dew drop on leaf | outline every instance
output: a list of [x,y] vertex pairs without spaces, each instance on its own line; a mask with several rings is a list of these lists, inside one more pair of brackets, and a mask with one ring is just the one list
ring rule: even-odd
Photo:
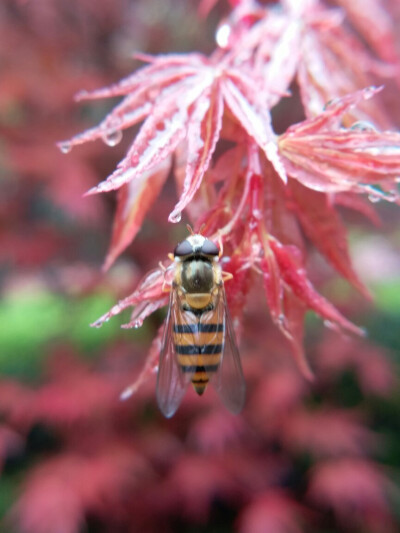
[[126,388],[120,395],[120,400],[124,401],[125,400],[132,396],[133,392],[134,392],[133,387],[129,386],[131,387]]
[[360,328],[360,333],[363,338],[369,337],[368,336],[368,330],[364,327],[360,327],[359,330]]
[[369,201],[375,203],[380,201],[385,200],[389,202],[398,202],[399,198],[399,193],[396,188],[391,190],[385,191],[377,186],[371,185],[365,185],[361,187],[363,188],[364,192],[368,193],[368,197]]
[[252,211],[252,215],[258,220],[262,220],[263,216],[262,211],[259,209],[253,209]]
[[180,222],[182,217],[182,213],[180,212],[174,212],[174,213],[170,215],[169,220],[174,223],[176,223]]
[[326,110],[330,107],[338,102],[338,98],[334,98],[326,102],[324,106],[323,107],[324,112]]
[[377,91],[378,90],[380,90],[376,88],[378,87],[372,86],[365,88],[363,92],[364,92],[364,98],[367,100],[373,97]]
[[371,122],[367,121],[357,121],[349,128],[352,130],[354,130],[366,132],[374,132],[378,130],[376,128]]
[[90,93],[87,90],[83,89],[84,90],[80,90],[77,94],[76,92],[75,98],[78,102],[80,99],[84,99],[87,98]]
[[385,199],[389,202],[398,202],[399,200],[399,194],[397,190],[390,190],[392,191],[388,191],[387,196],[386,194]]
[[57,144],[60,150],[63,154],[66,154],[70,152],[72,148],[72,144],[68,141],[63,142]]
[[216,32],[215,39],[219,47],[225,49],[228,47],[230,35],[231,33],[231,26],[227,23],[222,23],[218,28]]
[[286,320],[285,315],[281,313],[278,317],[278,325],[285,328],[286,326]]
[[102,136],[102,140],[103,140],[105,144],[111,147],[116,146],[122,139],[123,135],[121,130],[115,129],[117,130],[109,130],[105,132]]
[[382,198],[379,197],[373,194],[369,194],[371,195],[368,195],[368,200],[373,203],[377,203],[381,201]]

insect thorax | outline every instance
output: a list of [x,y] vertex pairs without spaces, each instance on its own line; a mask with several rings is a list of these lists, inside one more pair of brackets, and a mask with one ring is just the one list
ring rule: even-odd
[[211,262],[202,258],[196,259],[194,258],[181,263],[181,285],[185,292],[192,293],[202,294],[211,292],[215,284],[215,271]]

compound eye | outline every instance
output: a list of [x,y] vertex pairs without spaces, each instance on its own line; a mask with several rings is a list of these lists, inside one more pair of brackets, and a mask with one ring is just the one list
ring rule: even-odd
[[186,239],[177,245],[174,251],[174,256],[177,257],[185,256],[193,253],[193,250],[192,246],[188,240]]
[[215,256],[219,255],[219,249],[215,243],[208,239],[205,239],[201,249],[201,252],[206,255]]

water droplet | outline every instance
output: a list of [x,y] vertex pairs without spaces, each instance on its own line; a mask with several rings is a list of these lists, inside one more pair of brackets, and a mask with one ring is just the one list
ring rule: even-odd
[[362,187],[364,191],[368,194],[368,200],[375,203],[384,200],[391,202],[397,202],[399,199],[399,194],[396,188],[388,191],[382,190],[379,186],[369,185],[363,185]]
[[352,124],[350,128],[351,130],[355,130],[365,132],[375,132],[378,130],[377,129],[371,122],[367,121],[360,120]]
[[62,142],[58,143],[58,146],[60,150],[63,154],[66,154],[70,152],[72,148],[72,146],[71,142],[67,141]]
[[170,215],[169,219],[171,222],[176,223],[180,222],[182,218],[182,213],[180,212],[174,212]]
[[377,91],[377,87],[375,86],[370,86],[364,89],[364,95],[365,99],[369,99],[373,97]]
[[338,102],[338,101],[337,97],[326,102],[324,106],[323,107],[324,112],[326,110],[330,107]]
[[368,196],[368,200],[373,203],[377,203],[381,201],[383,199],[373,194],[369,194]]
[[324,326],[328,328],[336,331],[338,330],[338,326],[333,322],[327,319],[323,321]]
[[399,195],[397,191],[391,191],[386,195],[385,199],[389,202],[398,202],[399,200]]
[[91,327],[99,328],[105,323],[109,321],[109,317],[101,317],[93,323],[92,322]]
[[133,324],[134,328],[136,329],[140,328],[143,324],[143,320],[139,319],[137,319]]
[[120,394],[120,400],[122,400],[123,401],[128,399],[133,394],[134,390],[132,386],[127,388]]
[[261,220],[263,218],[263,214],[262,214],[261,210],[256,208],[252,210],[252,214],[257,220]]
[[227,23],[226,22],[221,24],[218,28],[216,32],[215,39],[219,47],[225,49],[228,47],[231,33],[231,26]]
[[258,242],[254,242],[251,244],[251,248],[252,256],[257,257],[261,257],[262,255],[261,250],[262,252],[262,248]]
[[284,326],[286,325],[286,321],[285,316],[284,314],[280,314],[278,317],[278,323],[280,326]]
[[75,99],[78,101],[82,99],[83,99],[87,98],[90,93],[87,90],[83,89],[84,90],[80,90],[77,94],[76,92]]
[[111,147],[116,146],[122,139],[123,134],[121,130],[116,129],[114,130],[108,130],[102,135],[102,139],[104,143]]

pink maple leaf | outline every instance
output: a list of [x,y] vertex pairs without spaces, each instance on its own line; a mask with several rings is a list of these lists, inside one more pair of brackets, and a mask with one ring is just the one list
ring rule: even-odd
[[378,90],[374,88],[367,88],[334,101],[318,116],[290,127],[279,139],[278,144],[285,168],[288,174],[309,188],[326,193],[334,193],[347,191],[367,194],[371,197],[398,203],[399,199],[396,188],[400,171],[400,134],[396,132],[379,132],[372,128],[345,128],[340,124],[344,114],[359,102],[371,98]]
[[132,241],[141,227],[144,218],[147,212],[159,194],[169,173],[171,165],[171,159],[167,158],[154,167],[150,170],[142,174],[136,179],[121,187],[118,192],[117,199],[117,208],[115,213],[112,237],[109,249],[104,265],[104,270],[108,269],[116,259]]
[[[149,177],[154,175],[157,167],[176,150],[181,142],[186,141],[190,156],[187,160],[182,193],[179,201],[170,215],[170,221],[179,221],[182,211],[189,203],[200,186],[205,172],[209,167],[221,130],[224,110],[228,108],[235,118],[266,154],[283,180],[287,178],[278,154],[275,135],[272,129],[269,111],[265,105],[266,97],[262,95],[260,81],[257,74],[237,69],[229,58],[221,58],[217,55],[207,58],[198,54],[191,54],[186,56],[161,56],[157,58],[146,58],[152,63],[126,79],[108,88],[78,95],[79,99],[95,98],[125,95],[124,99],[100,125],[59,144],[60,148],[65,151],[78,144],[100,138],[111,144],[117,133],[145,119],[140,131],[124,159],[120,162],[116,171],[105,181],[90,190],[90,194],[117,189],[126,184],[140,180],[142,188],[147,186]],[[137,220],[141,221],[147,209],[143,207]],[[117,214],[117,225],[121,225],[121,209]],[[112,258],[117,255],[118,247],[114,247]],[[130,231],[130,240],[135,232]],[[124,246],[129,241],[126,237]]]
[[375,51],[383,60],[395,63],[399,63],[399,53],[395,44],[393,21],[388,11],[381,0],[336,0],[337,3],[345,9],[350,20],[357,30],[362,34],[364,38]]
[[364,530],[368,529],[372,531],[395,531],[394,526],[391,519],[386,495],[391,488],[389,481],[377,466],[367,461],[353,458],[344,458],[320,463],[313,470],[310,482],[309,493],[309,498],[323,506],[331,508],[341,523],[347,527],[350,524]]
[[301,506],[284,493],[277,491],[269,490],[259,495],[244,508],[240,515],[239,522],[239,529],[240,533],[262,533],[268,531],[276,533],[300,533],[304,530],[301,526]]
[[217,498],[222,498],[227,501],[234,501],[239,491],[233,475],[227,475],[226,470],[220,462],[208,456],[208,458],[191,454],[186,454],[179,459],[170,474],[166,482],[170,495],[171,503],[181,516],[184,515],[199,523],[206,522],[209,515],[212,502]]
[[376,437],[361,424],[355,413],[347,413],[340,410],[326,409],[312,412],[302,410],[297,410],[287,419],[282,430],[283,439],[287,447],[291,449],[310,452],[317,456],[331,455],[335,456],[350,455],[359,455],[374,447],[377,441]]
[[91,457],[70,452],[44,462],[33,469],[25,481],[20,498],[11,511],[11,517],[18,525],[21,531],[28,533],[50,533],[56,531],[67,533],[77,533],[85,523],[85,516],[90,512],[100,515],[110,505],[118,506],[120,493],[140,480],[148,471],[148,467],[143,459],[130,449],[110,444],[106,449],[93,453]]
[[335,378],[343,372],[350,368],[355,371],[362,389],[365,394],[388,396],[396,385],[396,374],[389,359],[381,348],[375,346],[362,340],[357,339],[341,338],[332,339],[332,333],[325,335],[324,341],[319,348],[317,362],[319,377],[323,380],[330,376],[330,379]]

